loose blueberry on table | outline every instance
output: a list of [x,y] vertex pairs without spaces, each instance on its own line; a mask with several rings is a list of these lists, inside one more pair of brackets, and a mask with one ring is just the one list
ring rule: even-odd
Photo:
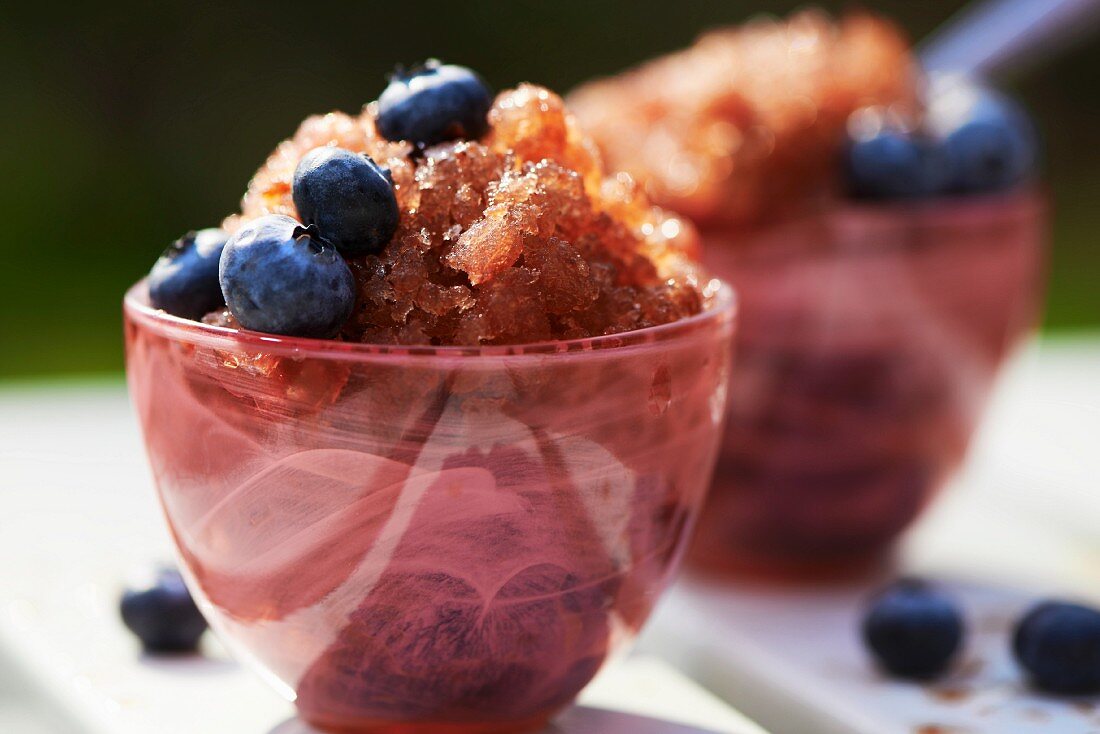
[[202,635],[207,628],[207,623],[196,606],[179,572],[173,569],[161,569],[151,584],[125,589],[120,602],[120,611],[123,622],[141,641],[146,652],[153,653],[179,653],[195,651]]
[[897,582],[883,590],[872,602],[863,621],[862,629],[863,639],[878,664],[888,673],[898,677],[914,679],[931,679],[945,672],[957,654],[964,636],[964,625],[961,613],[952,599],[923,581],[907,579]]
[[1018,622],[1013,636],[1012,645],[1016,659],[1036,688],[1058,694],[1076,695],[1100,693],[1100,610],[1072,603],[1057,601],[1046,601],[1035,606]]

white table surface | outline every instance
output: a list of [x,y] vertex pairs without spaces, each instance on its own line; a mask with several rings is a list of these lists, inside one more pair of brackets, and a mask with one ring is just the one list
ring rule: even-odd
[[[176,659],[143,658],[138,643],[118,620],[117,600],[128,575],[146,571],[153,563],[171,558],[167,532],[154,498],[145,456],[121,380],[94,383],[10,385],[0,389],[0,717],[0,732],[18,734],[301,734],[309,730],[291,719],[294,710],[251,674],[231,661],[211,634],[206,636],[203,657]],[[729,734],[765,734],[762,730],[669,666],[651,658],[633,657],[611,663],[581,695],[582,707],[567,712],[553,727],[554,734],[686,734],[704,729]],[[616,712],[661,717],[665,724]]]
[[[214,645],[201,673],[192,675],[172,664],[138,660],[136,644],[113,618],[117,591],[127,567],[144,568],[153,557],[169,558],[166,535],[156,508],[140,443],[120,382],[91,385],[9,386],[0,392],[0,558],[17,560],[0,571],[0,687],[4,668],[19,669],[19,699],[44,698],[63,725],[42,732],[87,730],[107,734],[190,731],[267,734],[290,711],[260,683],[223,658]],[[585,694],[586,703],[669,717],[725,731],[761,731],[653,658],[669,661],[777,734],[925,734],[1100,733],[1100,706],[1052,704],[1023,692],[1001,647],[1003,631],[986,628],[967,653],[989,661],[981,673],[960,683],[972,691],[964,700],[922,688],[887,682],[871,673],[851,631],[866,587],[784,590],[711,585],[687,579],[662,604],[639,646],[649,656],[614,665]],[[1048,341],[1028,350],[1008,369],[966,469],[906,540],[902,555],[905,569],[962,582],[957,591],[973,615],[1016,609],[1041,592],[1100,597],[1100,337]],[[9,708],[10,725],[0,703],[0,731],[32,732],[24,713]],[[610,734],[609,724],[589,721],[587,730]],[[180,724],[180,710],[202,722]]]
[[962,665],[954,676],[929,687],[889,681],[873,671],[856,633],[861,610],[878,581],[819,588],[767,588],[750,584],[716,584],[704,579],[683,579],[658,610],[640,644],[641,650],[664,657],[770,730],[792,734],[1100,734],[1100,698],[1067,702],[1034,695],[1023,686],[1007,647],[1012,622],[1024,607],[1044,595],[1062,595],[1100,603],[1100,338],[1054,340],[1030,347],[1011,365],[1002,382],[964,470],[904,541],[897,570],[945,581],[960,600],[972,627]]

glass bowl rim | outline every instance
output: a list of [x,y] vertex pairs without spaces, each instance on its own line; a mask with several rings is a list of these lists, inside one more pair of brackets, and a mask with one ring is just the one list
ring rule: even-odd
[[827,212],[830,216],[850,218],[854,217],[873,218],[892,217],[902,219],[923,219],[938,223],[981,224],[1002,218],[1006,209],[1011,209],[1018,215],[1023,214],[1034,216],[1045,214],[1049,206],[1050,195],[1046,184],[1029,182],[1000,191],[980,192],[965,194],[946,194],[932,197],[885,200],[868,199],[847,201]]
[[127,289],[123,301],[124,321],[175,341],[230,351],[251,350],[299,358],[340,359],[373,358],[384,356],[419,358],[458,358],[545,356],[612,350],[679,339],[707,329],[719,329],[726,324],[734,325],[738,312],[738,300],[734,287],[716,278],[708,278],[705,289],[713,292],[706,298],[703,310],[692,316],[663,324],[612,334],[577,339],[535,342],[510,345],[462,346],[399,345],[339,341],[314,338],[285,336],[216,326],[172,315],[149,306],[146,277]]
[[893,257],[896,253],[937,246],[937,240],[913,241],[906,235],[948,231],[961,233],[986,231],[993,227],[1032,227],[1037,235],[1036,245],[1043,251],[1049,249],[1051,202],[1049,192],[1039,185],[1016,188],[1010,191],[951,198],[943,197],[923,200],[873,201],[852,201],[818,211],[802,213],[754,227],[699,226],[703,247],[702,261],[711,273],[728,275],[727,268],[732,266],[718,264],[732,258],[742,267],[748,264],[781,264],[813,258]]
[[739,225],[719,220],[697,220],[695,225],[706,243],[708,236],[730,232],[749,235],[813,223],[885,223],[897,226],[910,223],[926,226],[983,226],[992,221],[1003,220],[1005,211],[1010,210],[1017,216],[1035,218],[1049,216],[1052,196],[1047,183],[1030,182],[1001,191],[904,199],[841,199],[830,201],[821,209],[804,211],[755,224]]

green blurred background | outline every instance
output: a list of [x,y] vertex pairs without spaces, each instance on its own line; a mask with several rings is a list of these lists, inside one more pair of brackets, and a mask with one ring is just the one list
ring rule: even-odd
[[[611,73],[650,56],[686,45],[705,27],[741,21],[758,12],[785,13],[806,3],[751,0],[604,3],[582,0],[543,2],[402,2],[338,4],[322,0],[285,6],[169,1],[79,9],[43,3],[9,3],[0,12],[0,66],[3,70],[0,160],[0,377],[118,371],[122,365],[120,301],[124,289],[144,272],[167,243],[186,230],[214,225],[236,207],[249,177],[277,141],[290,134],[306,114],[334,109],[353,111],[377,95],[392,64],[436,56],[478,68],[497,88],[530,79],[563,91],[592,75]],[[1057,207],[1046,329],[1100,326],[1100,250],[1093,241],[1100,195],[1100,146],[1092,141],[1100,127],[1100,45],[1092,42],[1013,80],[1013,86],[1034,111],[1047,140],[1047,174]],[[863,5],[895,17],[917,40],[965,4],[959,0],[869,1]],[[846,2],[823,2],[834,11],[851,5]]]

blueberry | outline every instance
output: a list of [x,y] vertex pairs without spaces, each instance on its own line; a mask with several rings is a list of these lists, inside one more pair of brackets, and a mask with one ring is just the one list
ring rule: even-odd
[[221,229],[212,228],[188,233],[169,246],[154,265],[148,277],[149,296],[152,306],[181,317],[196,320],[224,304],[218,280],[219,259],[229,235]]
[[333,246],[320,239],[314,226],[305,227],[286,215],[268,215],[247,223],[227,242],[220,262],[220,284],[228,308],[244,328],[283,335],[328,338],[336,335],[351,313],[355,300],[355,280],[347,264]]
[[1089,694],[1100,693],[1100,610],[1066,602],[1046,601],[1032,608],[1017,624],[1013,639],[1013,651],[1018,662],[1027,672],[1036,687],[1050,692],[1064,694]]
[[950,171],[949,190],[959,193],[989,193],[1009,189],[1027,180],[1037,166],[1038,144],[1036,132],[1026,112],[1011,98],[994,90],[958,80],[941,80],[932,86],[927,121],[928,129],[941,139]]
[[191,597],[178,571],[171,569],[162,569],[157,574],[155,580],[151,585],[127,589],[121,598],[120,609],[123,622],[142,642],[146,652],[157,653],[188,652],[196,650],[200,638],[208,626]]
[[914,580],[902,580],[888,587],[874,599],[863,622],[862,629],[864,641],[881,667],[894,676],[917,679],[933,678],[945,671],[960,647],[964,630],[961,614],[951,599],[922,582]]
[[941,150],[935,141],[916,133],[908,131],[871,111],[866,111],[853,118],[848,142],[844,150],[844,166],[849,192],[857,198],[876,199],[900,199],[924,197],[936,194],[943,188],[946,173]]
[[438,60],[430,60],[424,64],[408,71],[395,73],[378,100],[377,126],[380,133],[389,140],[405,140],[425,146],[452,139],[473,139],[481,137],[488,129],[487,113],[492,103],[492,92],[485,82],[472,70],[458,65],[442,65]]
[[340,148],[325,147],[312,150],[301,159],[293,176],[293,199],[303,223],[316,225],[322,237],[348,257],[377,252],[389,241],[397,227],[399,214],[392,182],[387,173],[366,155],[356,154]]

